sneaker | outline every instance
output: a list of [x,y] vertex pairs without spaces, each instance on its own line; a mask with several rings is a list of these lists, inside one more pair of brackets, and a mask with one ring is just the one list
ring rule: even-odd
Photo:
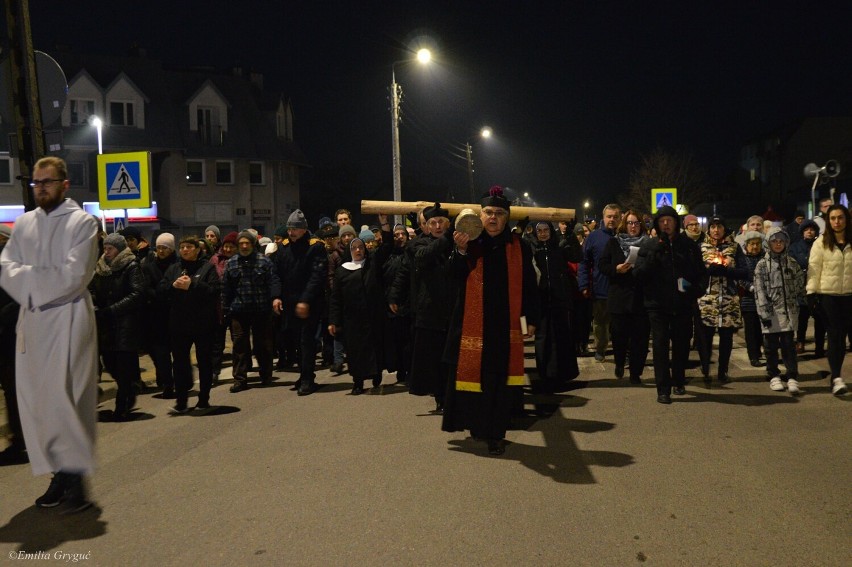
[[235,393],[243,391],[248,389],[248,384],[243,380],[238,380],[231,386],[230,391],[231,393]]
[[188,409],[188,404],[187,399],[183,398],[178,400],[174,407],[172,411],[177,414],[187,413]]
[[790,394],[795,396],[799,394],[800,390],[799,385],[797,380],[792,378],[787,380],[787,388]]
[[604,355],[599,353],[595,353],[594,357],[597,362],[602,362],[605,360],[605,356]]
[[837,377],[832,379],[832,394],[838,396],[846,394],[848,390],[846,385],[844,381],[841,377]]
[[36,499],[35,505],[42,508],[50,508],[59,505],[66,491],[65,480],[65,474],[60,472],[54,474],[47,490],[43,495]]
[[771,391],[784,391],[785,387],[783,382],[780,377],[776,376],[771,379],[769,384]]
[[66,490],[62,502],[62,507],[59,513],[64,515],[73,514],[83,511],[91,507],[92,503],[88,500],[84,483],[81,475],[69,473],[65,475]]
[[196,404],[195,409],[203,410],[204,409],[210,409],[211,407],[209,400],[203,399],[199,399]]
[[672,392],[676,395],[685,395],[686,391],[684,386],[675,386]]

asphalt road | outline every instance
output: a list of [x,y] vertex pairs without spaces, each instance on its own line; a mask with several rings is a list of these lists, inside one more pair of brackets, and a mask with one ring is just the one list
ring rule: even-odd
[[[91,565],[606,565],[773,566],[850,565],[850,395],[838,399],[829,393],[825,359],[801,362],[803,396],[771,392],[761,370],[749,366],[741,340],[735,339],[731,384],[706,389],[699,378],[670,407],[656,403],[651,368],[645,370],[643,387],[613,379],[613,364],[584,357],[575,389],[563,395],[525,397],[529,413],[509,434],[505,456],[489,457],[484,445],[460,433],[443,433],[431,399],[412,396],[401,386],[386,385],[380,395],[350,396],[350,376],[318,372],[319,392],[300,398],[290,389],[295,373],[277,373],[274,385],[229,394],[228,381],[213,390],[210,412],[169,416],[172,401],[141,395],[135,422],[99,424],[98,470],[91,480],[91,492],[99,507],[70,518],[32,505],[48,484],[48,477],[33,478],[28,465],[0,467],[0,556],[4,561],[79,562]],[[113,401],[100,404],[106,418]]]

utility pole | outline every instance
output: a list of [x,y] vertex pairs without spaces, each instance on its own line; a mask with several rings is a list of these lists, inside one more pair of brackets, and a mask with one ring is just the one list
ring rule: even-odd
[[471,147],[470,142],[466,142],[466,152],[468,171],[469,182],[470,196],[470,203],[476,203],[475,187],[474,185],[473,168],[472,151]]
[[10,86],[17,139],[17,146],[16,150],[19,164],[23,203],[26,211],[34,210],[35,206],[34,198],[29,186],[32,169],[37,158],[45,155],[45,149],[34,53],[32,43],[28,0],[4,0],[6,15],[6,27],[9,44],[10,67],[11,71]]

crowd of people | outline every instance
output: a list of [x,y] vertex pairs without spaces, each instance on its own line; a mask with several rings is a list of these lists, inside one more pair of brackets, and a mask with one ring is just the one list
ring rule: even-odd
[[[300,397],[315,393],[318,367],[352,376],[351,396],[380,391],[386,373],[415,395],[432,397],[444,431],[467,431],[486,442],[488,454],[501,455],[510,418],[523,408],[524,339],[534,339],[537,372],[530,377],[534,393],[565,392],[579,373],[578,356],[592,356],[603,364],[611,351],[615,378],[641,385],[650,345],[658,402],[666,404],[685,392],[690,345],[696,345],[705,386],[712,385],[713,337],[719,334],[715,380],[727,384],[733,336],[742,326],[751,365],[765,367],[770,389],[799,394],[797,356],[805,351],[807,318],[815,318],[815,356],[824,356],[823,335],[827,332],[831,391],[838,396],[846,392],[841,370],[852,319],[852,224],[847,208],[827,202],[819,220],[798,219],[786,227],[767,226],[756,216],[735,236],[721,217],[710,218],[705,234],[695,216],[680,217],[671,207],[662,207],[653,218],[611,203],[602,210],[601,225],[521,221],[510,227],[511,203],[496,186],[481,198],[481,235],[457,230],[450,212],[437,202],[412,217],[414,227],[390,224],[388,215],[380,214],[376,225],[355,230],[350,212],[342,208],[311,232],[304,214],[296,209],[269,240],[248,229],[223,235],[215,225],[198,235],[157,234],[152,246],[134,226],[108,236],[65,195],[69,184],[63,160],[47,157],[38,163],[31,183],[40,208],[21,217],[4,245],[0,262],[0,340],[2,377],[12,435],[4,459],[30,459],[35,474],[54,473],[51,485],[36,505],[80,511],[89,503],[80,479],[91,471],[99,372],[109,372],[117,385],[113,421],[132,421],[137,396],[144,391],[139,368],[140,351],[151,355],[160,397],[174,400],[173,413],[187,413],[194,381],[191,351],[194,346],[198,375],[197,412],[210,408],[210,390],[218,384],[230,332],[233,394],[250,388],[250,373],[256,369],[261,386],[271,383],[275,371],[299,372],[294,387]],[[40,391],[56,409],[49,421],[33,399]]]

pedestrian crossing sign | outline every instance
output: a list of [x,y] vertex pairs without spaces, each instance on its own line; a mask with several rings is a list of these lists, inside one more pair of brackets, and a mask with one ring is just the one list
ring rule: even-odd
[[668,206],[677,209],[677,188],[655,188],[651,190],[651,213],[656,214],[661,207]]
[[98,155],[99,206],[102,210],[107,209],[147,208],[151,207],[149,174],[150,168],[150,152],[131,152],[129,153],[104,154]]

